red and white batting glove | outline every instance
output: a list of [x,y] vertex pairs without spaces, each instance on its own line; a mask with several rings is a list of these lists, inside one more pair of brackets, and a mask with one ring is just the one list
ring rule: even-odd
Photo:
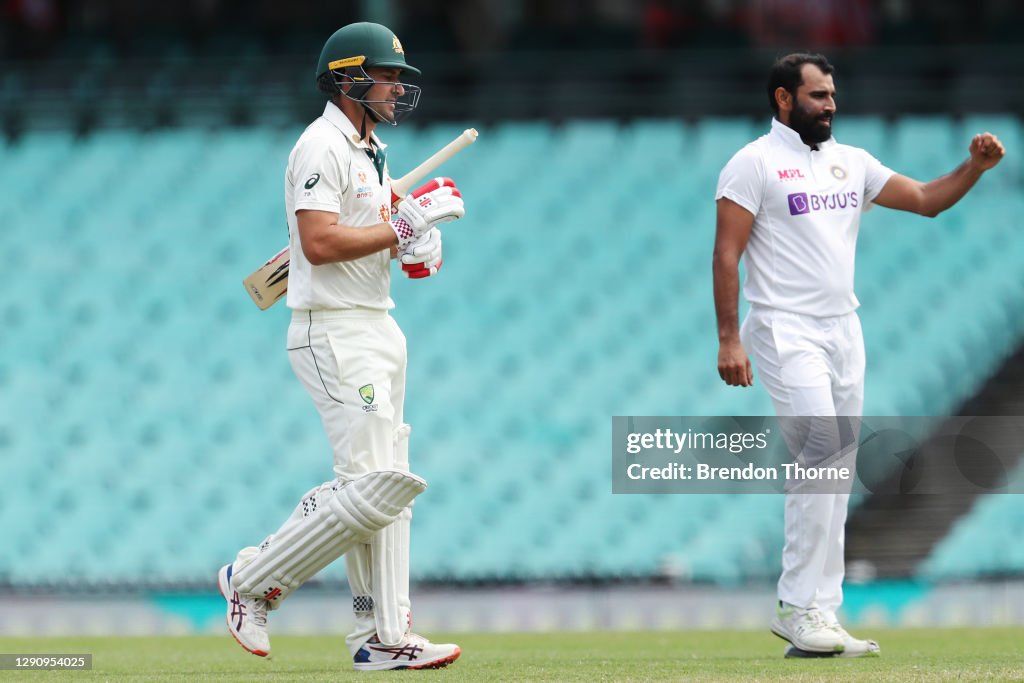
[[458,189],[450,178],[435,178],[412,192],[399,204],[396,212],[392,217],[390,223],[398,238],[398,247],[400,252],[422,235],[438,225],[462,218],[465,212],[463,200]]
[[442,257],[442,237],[440,229],[434,227],[404,249],[398,256],[404,276],[411,279],[419,279],[429,277],[436,274],[440,269],[443,262]]

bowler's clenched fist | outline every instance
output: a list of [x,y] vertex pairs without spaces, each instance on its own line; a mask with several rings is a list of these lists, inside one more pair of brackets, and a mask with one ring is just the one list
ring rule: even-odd
[[986,171],[994,167],[1005,155],[1005,147],[997,137],[989,132],[985,132],[974,136],[969,147],[971,161],[980,171]]

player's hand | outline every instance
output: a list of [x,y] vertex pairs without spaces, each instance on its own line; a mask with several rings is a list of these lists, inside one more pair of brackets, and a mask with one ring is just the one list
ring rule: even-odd
[[718,357],[718,369],[720,377],[730,386],[753,386],[753,375],[751,363],[742,345],[738,340],[734,342],[721,342]]
[[463,217],[465,211],[461,193],[450,178],[436,178],[417,189],[406,197],[399,205],[396,213],[391,217],[391,226],[398,237],[398,248],[402,250],[433,227]]
[[982,171],[986,171],[998,164],[1005,154],[1005,148],[996,136],[988,132],[985,132],[974,136],[970,144],[969,149],[971,160],[975,167]]
[[399,255],[402,271],[407,278],[418,279],[429,277],[436,274],[442,266],[442,237],[440,229],[433,228],[407,246]]

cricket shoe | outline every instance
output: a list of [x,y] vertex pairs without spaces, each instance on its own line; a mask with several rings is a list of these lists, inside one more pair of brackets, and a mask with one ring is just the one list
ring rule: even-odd
[[788,644],[783,654],[787,658],[845,658],[880,657],[880,648],[877,642],[873,640],[863,640],[855,638],[842,627],[832,614],[826,613],[824,619],[843,637],[845,649],[840,653],[831,652],[825,653],[805,651]]
[[784,652],[785,658],[845,658],[880,657],[880,648],[877,642],[873,640],[862,640],[853,637],[837,624],[832,627],[837,628],[844,637],[845,650],[840,653],[831,652],[825,653],[802,650],[792,645],[787,645]]
[[399,644],[392,646],[383,645],[375,634],[355,654],[353,660],[353,669],[358,670],[436,669],[443,668],[454,662],[461,654],[460,648],[454,644],[433,644],[424,637],[408,632]]
[[229,631],[236,641],[247,651],[260,657],[270,657],[270,644],[267,629],[267,604],[265,600],[240,594],[233,586],[232,579],[233,564],[227,564],[218,571],[218,588],[227,602],[227,624]]
[[844,658],[873,657],[880,657],[880,648],[877,642],[873,640],[864,640],[856,638],[849,634],[837,621],[832,623],[832,628],[838,632],[843,639],[844,645],[844,651],[837,656]]
[[800,650],[817,653],[842,653],[845,647],[843,636],[827,622],[821,611],[816,608],[802,609],[780,601],[770,627],[773,633]]

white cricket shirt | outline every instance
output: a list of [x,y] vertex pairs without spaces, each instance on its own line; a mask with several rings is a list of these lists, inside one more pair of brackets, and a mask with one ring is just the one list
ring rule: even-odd
[[[296,210],[309,209],[338,213],[338,223],[357,228],[371,226],[391,220],[391,195],[390,180],[385,167],[383,183],[379,180],[378,173],[367,153],[371,146],[361,140],[353,124],[333,103],[328,102],[322,116],[308,126],[297,141],[290,155],[285,177],[285,202],[289,233],[290,260],[287,305],[293,309],[348,309],[358,307],[386,310],[395,307],[390,295],[390,252],[386,249],[355,260],[314,266],[306,258],[302,250],[297,225]],[[371,133],[372,140],[381,148],[386,147]]]
[[849,313],[860,305],[854,293],[855,248],[862,212],[879,193],[894,173],[863,149],[837,143],[833,138],[819,145],[819,151],[812,151],[794,130],[773,118],[771,131],[738,151],[721,171],[715,199],[727,197],[755,215],[750,237],[743,256],[747,272],[743,295],[751,303],[814,316],[834,316]]

